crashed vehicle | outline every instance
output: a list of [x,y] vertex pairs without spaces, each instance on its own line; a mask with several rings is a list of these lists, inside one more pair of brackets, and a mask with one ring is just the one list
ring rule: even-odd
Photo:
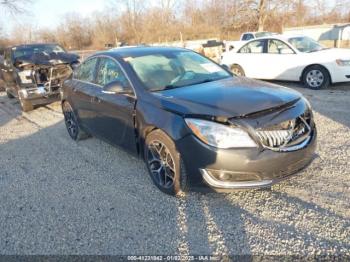
[[215,191],[267,187],[289,177],[305,167],[313,160],[316,143],[317,133],[310,104],[302,95],[294,90],[268,83],[235,76],[230,72],[207,58],[187,49],[166,47],[129,47],[95,54],[83,62],[75,71],[73,77],[64,82],[62,89],[62,108],[68,133],[74,141],[93,135],[139,156],[144,159],[152,180],[159,189],[167,194],[176,195],[189,189]]
[[62,84],[73,72],[73,68],[79,64],[79,55],[67,53],[61,46],[54,44],[31,44],[25,45],[15,46],[5,49],[3,59],[0,64],[1,70],[1,77],[7,94],[9,98],[18,98],[20,102],[23,111],[25,112],[33,110],[34,106],[51,103],[60,99],[60,88]]

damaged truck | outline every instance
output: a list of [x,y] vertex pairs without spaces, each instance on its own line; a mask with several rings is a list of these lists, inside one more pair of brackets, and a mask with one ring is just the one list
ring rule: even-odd
[[3,58],[0,64],[2,83],[9,98],[18,98],[20,102],[23,112],[34,110],[34,106],[48,104],[60,100],[60,88],[63,82],[70,77],[74,69],[79,63],[79,55],[68,53],[60,46],[56,44],[30,44],[10,47],[5,49]]

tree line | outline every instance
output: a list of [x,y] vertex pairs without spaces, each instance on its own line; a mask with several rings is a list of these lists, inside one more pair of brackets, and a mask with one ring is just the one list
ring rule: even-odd
[[[323,0],[160,0],[156,1],[134,0],[109,0],[109,9],[95,13],[88,17],[82,17],[75,13],[70,13],[63,16],[59,25],[54,28],[37,28],[21,25],[15,26],[9,34],[0,38],[8,44],[34,42],[57,42],[69,49],[103,49],[107,43],[114,45],[118,42],[133,44],[161,43],[174,41],[213,38],[232,40],[237,39],[238,35],[245,31],[263,31],[282,32],[284,27],[289,27],[331,23],[350,22],[350,0],[337,0],[333,1]],[[0,0],[0,6],[6,6],[11,12],[26,12],[20,7],[23,2],[27,2],[26,7],[30,9],[30,3],[36,0]]]

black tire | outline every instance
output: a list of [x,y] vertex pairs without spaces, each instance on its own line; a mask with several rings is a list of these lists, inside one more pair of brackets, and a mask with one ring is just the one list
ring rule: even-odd
[[65,123],[69,136],[75,141],[79,141],[87,138],[90,136],[86,132],[82,130],[78,123],[77,118],[69,102],[65,101],[62,105],[62,111],[64,115]]
[[243,69],[240,65],[235,64],[231,66],[230,69],[232,73],[238,76],[245,76],[245,73]]
[[9,89],[6,88],[6,94],[9,99],[11,99],[15,98],[11,93],[9,90]]
[[180,154],[177,150],[174,143],[170,137],[160,130],[155,130],[148,135],[145,142],[145,146],[144,157],[148,171],[155,185],[164,193],[174,196],[178,196],[188,191],[188,185],[187,174]]
[[331,80],[328,70],[323,67],[318,65],[314,65],[305,69],[303,73],[302,80],[305,87],[310,89],[317,90],[325,89],[330,86]]
[[21,96],[19,96],[19,99],[21,107],[23,112],[28,112],[33,110],[34,108],[33,104],[29,101],[25,99]]

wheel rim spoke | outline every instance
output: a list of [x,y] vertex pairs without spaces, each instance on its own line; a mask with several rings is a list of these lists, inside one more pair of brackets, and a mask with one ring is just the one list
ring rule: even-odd
[[148,149],[147,160],[148,166],[154,179],[158,184],[160,186],[167,189],[173,186],[174,183],[175,173],[174,161],[167,147],[162,143],[158,141],[154,141],[149,144]]
[[69,106],[65,105],[63,109],[64,113],[65,122],[67,127],[67,129],[70,135],[73,137],[76,135],[77,131],[77,124],[76,124],[72,109]]
[[321,86],[324,81],[324,77],[323,73],[319,70],[312,70],[307,74],[306,79],[307,83],[312,87],[317,87]]

